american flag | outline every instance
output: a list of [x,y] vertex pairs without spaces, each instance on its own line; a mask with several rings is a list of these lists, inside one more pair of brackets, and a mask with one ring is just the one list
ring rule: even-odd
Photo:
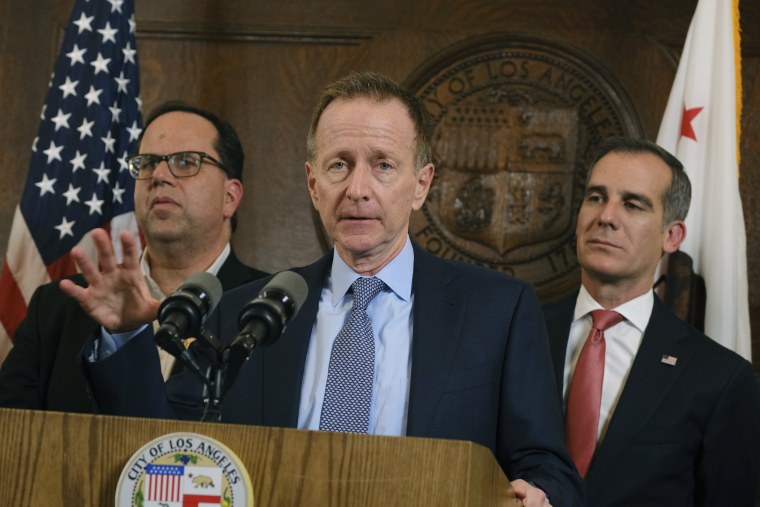
[[77,0],[65,36],[42,112],[37,136],[34,140],[27,180],[14,218],[0,281],[0,362],[4,359],[12,344],[10,338],[25,315],[28,301],[38,285],[77,272],[69,253],[77,244],[94,253],[89,232],[96,227],[110,228],[113,238],[118,238],[118,232],[127,229],[137,234],[133,197],[134,182],[128,173],[124,157],[133,151],[142,126],[133,0]]
[[182,500],[182,481],[184,474],[184,467],[177,465],[159,465],[149,464],[146,468],[144,491],[145,500],[149,502],[160,501],[178,502]]

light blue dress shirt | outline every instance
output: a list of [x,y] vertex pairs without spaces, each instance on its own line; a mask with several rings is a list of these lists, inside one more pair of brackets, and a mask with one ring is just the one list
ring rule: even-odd
[[[375,341],[375,363],[372,401],[370,415],[369,434],[401,436],[406,434],[411,365],[412,323],[412,282],[414,254],[411,242],[408,238],[401,252],[376,275],[389,287],[370,302],[367,313],[371,322]],[[321,293],[317,317],[313,328],[305,365],[299,410],[298,429],[318,430],[333,342],[345,323],[353,304],[353,295],[347,291],[359,276],[334,251],[331,274]]]

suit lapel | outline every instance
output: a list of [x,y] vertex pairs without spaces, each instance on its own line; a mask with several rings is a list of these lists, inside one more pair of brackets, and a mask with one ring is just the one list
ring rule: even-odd
[[227,258],[218,271],[217,276],[221,283],[224,291],[230,290],[250,281],[267,276],[267,273],[248,267],[239,261],[232,250],[231,250]]
[[309,292],[306,300],[296,317],[289,323],[280,340],[271,346],[263,348],[261,356],[263,377],[262,384],[263,424],[270,426],[297,427],[298,415],[305,362],[314,323],[316,319],[321,293],[329,269],[332,252],[312,265],[297,270],[306,280]]
[[461,334],[461,329],[466,301],[465,295],[449,286],[453,276],[447,272],[445,263],[420,249],[415,244],[415,254],[413,284],[414,306],[412,348],[412,362],[407,429],[407,434],[411,436],[429,435],[435,411],[443,393],[454,362],[458,338]]
[[[688,337],[688,326],[670,313],[656,296],[653,311],[631,369],[603,441],[597,449],[589,471],[589,476],[602,477],[606,470],[614,469],[614,465],[642,427],[646,424],[687,365],[691,358],[691,353],[682,341]],[[672,366],[662,361],[664,355],[677,357],[677,364]]]
[[558,393],[562,398],[564,379],[564,372],[567,344],[577,298],[577,292],[573,292],[572,296],[563,299],[556,303],[543,308],[546,322],[550,345],[553,367]]

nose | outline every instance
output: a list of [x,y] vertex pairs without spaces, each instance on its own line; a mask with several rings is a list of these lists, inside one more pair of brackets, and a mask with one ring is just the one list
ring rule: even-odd
[[174,177],[170,169],[168,160],[161,160],[152,173],[151,177],[151,181],[156,184],[168,181]]
[[612,200],[608,200],[599,210],[598,221],[599,225],[606,225],[615,228],[617,227],[618,215],[618,204]]
[[367,200],[369,198],[371,178],[371,168],[361,165],[357,165],[350,172],[348,178],[348,185],[346,191],[346,197],[353,201]]

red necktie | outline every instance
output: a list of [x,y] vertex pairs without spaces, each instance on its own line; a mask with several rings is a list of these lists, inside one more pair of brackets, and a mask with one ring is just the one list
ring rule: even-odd
[[587,471],[596,447],[599,421],[606,346],[604,336],[604,331],[625,319],[619,313],[609,310],[596,310],[591,312],[593,321],[592,328],[579,355],[569,388],[566,417],[566,444],[581,476],[585,477]]

